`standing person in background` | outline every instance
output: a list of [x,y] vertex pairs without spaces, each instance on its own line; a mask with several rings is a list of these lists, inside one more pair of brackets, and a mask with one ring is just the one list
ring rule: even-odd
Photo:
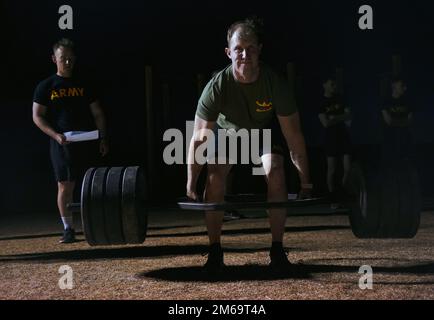
[[412,137],[410,129],[413,119],[413,110],[406,96],[407,86],[404,80],[398,77],[391,80],[391,95],[384,101],[381,106],[383,130],[383,160],[389,162],[398,159],[408,158],[411,153],[412,141]]
[[[319,119],[325,130],[325,151],[327,158],[327,185],[332,203],[330,208],[334,210],[339,207],[337,192],[345,185],[351,168],[351,140],[348,128],[351,124],[351,116],[350,109],[344,103],[341,98],[337,93],[337,88],[336,79],[329,77],[322,83],[324,92],[318,115]],[[343,165],[343,177],[339,184],[336,183],[336,171],[338,163],[342,159]]]
[[[62,243],[71,243],[75,241],[75,233],[72,213],[67,210],[67,204],[73,202],[73,195],[76,181],[92,163],[92,159],[98,150],[103,157],[109,152],[105,117],[102,109],[92,89],[84,80],[77,77],[73,73],[76,59],[73,41],[64,38],[54,44],[53,49],[52,60],[58,71],[53,75],[39,83],[34,92],[33,105],[33,120],[36,126],[50,137],[50,155],[58,188],[57,197],[57,204],[64,227],[63,235],[60,241]],[[70,131],[90,131],[98,128],[100,141],[97,145],[93,142],[68,143],[64,133]]]

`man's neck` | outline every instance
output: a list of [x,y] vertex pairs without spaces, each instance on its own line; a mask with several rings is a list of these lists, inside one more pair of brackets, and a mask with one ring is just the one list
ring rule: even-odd
[[252,83],[258,80],[260,71],[259,66],[258,67],[251,71],[243,74],[239,73],[235,70],[235,67],[233,67],[232,72],[235,79],[237,81],[241,83],[246,84]]
[[392,94],[392,98],[397,99],[401,98],[402,96],[402,94],[393,92]]
[[334,96],[334,94],[333,93],[325,92],[324,95],[324,97],[329,98],[335,97]]
[[67,73],[58,71],[57,72],[56,74],[61,77],[66,78],[70,78],[72,77],[72,73],[70,72]]

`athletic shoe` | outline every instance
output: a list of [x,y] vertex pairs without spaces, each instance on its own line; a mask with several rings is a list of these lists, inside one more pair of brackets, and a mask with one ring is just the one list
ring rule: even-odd
[[75,232],[74,229],[72,229],[68,228],[63,231],[63,235],[60,241],[58,242],[61,243],[66,244],[76,242],[75,236]]
[[205,272],[209,275],[213,276],[221,274],[225,266],[223,259],[223,251],[220,244],[214,244],[209,247],[208,258],[203,268],[204,272]]
[[280,247],[281,248],[276,248],[272,247],[270,251],[270,261],[271,259],[269,266],[271,270],[274,274],[287,274],[292,272],[295,270],[295,266],[289,262],[288,257],[287,259],[288,251]]

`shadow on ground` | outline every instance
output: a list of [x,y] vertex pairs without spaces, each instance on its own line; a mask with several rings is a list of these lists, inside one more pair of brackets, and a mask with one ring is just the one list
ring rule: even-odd
[[[189,267],[165,268],[137,274],[138,278],[150,278],[167,281],[184,282],[208,282],[255,281],[291,279],[311,279],[313,274],[332,273],[357,273],[359,266],[341,265],[319,265],[299,263],[295,265],[293,270],[284,274],[275,275],[270,270],[268,266],[258,265],[232,266],[227,266],[223,274],[217,277],[208,275],[204,272],[202,267]],[[400,274],[423,275],[430,275],[434,274],[434,263],[423,264],[410,266],[384,267],[376,267],[374,272],[385,274]],[[434,284],[434,282],[428,281],[423,281],[416,284]],[[409,285],[408,281],[401,284]],[[385,281],[384,284],[390,284]]]
[[137,274],[136,277],[141,278],[151,278],[168,281],[183,282],[222,282],[245,281],[255,280],[258,281],[264,281],[290,279],[310,279],[311,275],[303,268],[297,265],[289,272],[272,273],[268,266],[262,265],[245,265],[243,266],[227,266],[221,274],[217,275],[211,275],[205,272],[202,267],[198,266],[190,267],[166,268]]
[[[348,226],[342,226],[336,225],[334,226],[320,226],[298,227],[286,227],[284,232],[309,232],[329,230],[345,230],[351,228]],[[244,234],[248,235],[255,234],[265,234],[270,232],[270,228],[254,228],[250,229],[242,229],[224,230],[221,232],[225,235],[233,235]],[[0,241],[22,240],[46,238],[61,237],[63,233],[48,233],[50,234],[27,235],[16,236],[6,237],[0,238]],[[147,238],[172,237],[180,237],[203,236],[207,235],[206,231],[199,231],[201,232],[172,233],[150,234],[147,235]],[[184,225],[182,226],[152,227],[148,228],[148,231],[157,231],[173,229],[188,228],[193,226]],[[76,235],[83,235],[83,232],[77,232]]]
[[[56,261],[83,260],[112,259],[122,259],[146,257],[159,257],[200,254],[207,252],[208,246],[203,246],[193,245],[191,246],[180,246],[132,247],[101,247],[93,249],[32,253],[13,255],[6,255],[0,256],[0,262],[18,262],[35,261],[39,262]],[[309,226],[307,227],[289,227],[285,228],[285,232],[307,232],[329,230],[337,230],[350,229],[346,226]],[[247,229],[224,230],[223,235],[239,235],[266,234],[270,233],[269,228],[255,228]],[[206,230],[202,232],[181,233],[148,235],[147,238],[180,237],[207,236]],[[264,248],[260,249],[224,249],[228,252],[254,252],[268,250],[270,248]],[[43,238],[43,235],[16,237],[13,239],[28,239]],[[60,236],[60,234],[51,234],[44,237],[49,237]],[[295,251],[299,249],[290,249]],[[82,239],[77,242],[82,242]]]
[[[6,255],[0,256],[0,263],[4,262],[23,263],[31,262],[46,263],[72,261],[99,260],[109,260],[140,258],[165,258],[173,256],[182,256],[206,254],[208,249],[207,245],[196,245],[174,246],[137,247],[102,248],[64,251],[59,251],[39,253],[33,253],[13,255]],[[230,253],[243,253],[268,252],[270,247],[262,248],[224,248],[225,252]],[[292,251],[301,251],[301,249],[295,248],[288,248]]]
[[[21,240],[47,238],[57,237],[61,237],[62,233],[60,232],[56,232],[58,233],[39,234],[33,235],[22,235],[14,236],[2,237],[1,236],[0,241],[2,241]],[[153,227],[148,227],[149,232],[150,231],[156,231],[172,229],[193,227],[190,225],[179,225],[175,226]],[[76,235],[83,235],[83,232],[76,232]]]

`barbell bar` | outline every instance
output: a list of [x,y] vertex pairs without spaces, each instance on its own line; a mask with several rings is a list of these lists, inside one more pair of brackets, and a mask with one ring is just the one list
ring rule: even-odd
[[190,201],[189,202],[187,198],[185,201],[179,201],[177,204],[180,209],[187,210],[212,211],[238,210],[243,209],[260,209],[283,208],[293,208],[304,207],[312,205],[324,204],[330,202],[325,198],[308,198],[310,199],[290,200],[282,202],[261,202],[257,201],[251,202],[234,202],[212,203],[207,203]]
[[[398,165],[386,168],[370,166],[369,164],[354,164],[349,175],[349,181],[346,187],[347,192],[350,196],[346,205],[351,208],[349,212],[350,223],[354,235],[360,238],[413,238],[417,232],[419,225],[421,208],[418,184],[418,178],[414,168],[407,162],[403,162]],[[81,194],[81,203],[74,203],[67,205],[70,211],[81,212],[84,233],[89,245],[107,245],[138,244],[143,243],[146,237],[148,214],[150,203],[146,197],[146,180],[143,170],[139,167],[104,167],[102,168],[90,168],[86,173],[83,180]],[[176,206],[183,210],[206,211],[217,211],[247,209],[296,208],[329,203],[326,198],[318,198],[277,202],[259,201],[258,196],[240,197],[235,196],[222,203],[212,203],[196,202],[184,199],[177,202]]]

